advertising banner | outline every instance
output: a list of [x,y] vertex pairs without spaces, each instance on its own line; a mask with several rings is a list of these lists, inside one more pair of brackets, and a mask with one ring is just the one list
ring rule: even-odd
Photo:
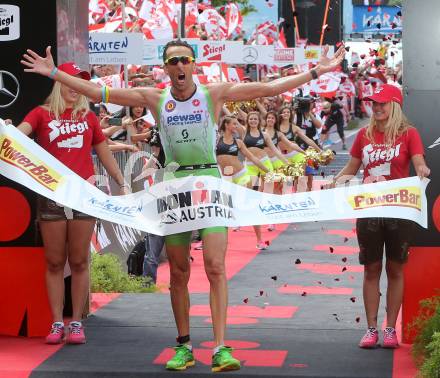
[[[169,39],[143,39],[143,48],[142,65],[163,65],[163,53],[165,45],[169,42]],[[199,58],[199,39],[182,39],[191,45],[194,50],[197,62]]]
[[[314,63],[318,62],[321,52],[321,46],[312,46],[296,48],[277,48],[273,45],[245,45],[240,41],[218,41],[212,40],[206,41],[195,39],[184,39],[193,47],[197,63],[204,63],[249,64],[256,64],[283,67],[284,65]],[[139,33],[91,33],[89,39],[90,64],[128,64],[163,65],[163,50],[169,40],[146,39]],[[334,47],[329,45],[329,56],[334,55]]]
[[109,196],[75,174],[42,148],[11,125],[0,125],[0,171],[5,176],[15,181],[19,181],[32,190],[55,201],[61,205],[89,214],[95,217],[158,235],[165,235],[214,226],[240,226],[372,217],[384,217],[410,219],[425,227],[427,226],[425,190],[428,180],[422,181],[417,177],[319,191],[280,195],[264,193],[248,189],[225,180],[207,176],[194,176],[166,181],[152,186],[149,190],[123,196]]
[[199,41],[199,61],[206,62],[214,62],[233,63],[237,63],[237,59],[241,59],[243,44],[242,42],[224,41],[215,41],[209,40],[207,41]]
[[90,64],[142,64],[143,54],[143,37],[142,33],[89,33],[89,58]]
[[295,53],[297,49],[293,48],[283,48],[281,49],[274,49],[273,65],[279,66],[280,67],[291,64],[296,64],[295,61]]
[[402,32],[402,17],[397,14],[401,12],[401,8],[393,6],[381,6],[377,7],[359,6],[353,6],[353,33],[385,33],[383,34]]
[[258,64],[273,65],[274,57],[274,49],[273,45],[242,45],[242,54],[238,56],[235,63],[238,64]]
[[[295,64],[299,64],[316,63],[318,62],[321,55],[321,51],[322,47],[320,46],[308,46],[305,48],[295,48]],[[334,46],[329,46],[329,49],[328,56],[333,56],[334,52]]]

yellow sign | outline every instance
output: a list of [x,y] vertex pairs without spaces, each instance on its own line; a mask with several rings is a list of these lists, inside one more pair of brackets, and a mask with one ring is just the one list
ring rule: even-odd
[[319,50],[317,49],[312,49],[308,50],[305,50],[304,53],[305,59],[311,60],[314,59],[318,59],[319,57]]
[[404,187],[402,188],[396,188],[391,191],[390,190],[386,191],[370,193],[364,193],[348,197],[348,201],[354,210],[383,206],[410,207],[421,211],[421,190],[417,187]]
[[7,163],[19,168],[45,187],[53,191],[58,187],[62,180],[62,176],[46,164],[44,163],[29,151],[28,151],[20,144],[11,138],[0,136],[0,159]]

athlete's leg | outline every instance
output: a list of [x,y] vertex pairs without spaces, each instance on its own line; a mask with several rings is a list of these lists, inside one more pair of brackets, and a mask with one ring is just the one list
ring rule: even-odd
[[204,254],[203,252],[205,270],[210,284],[210,303],[215,346],[224,345],[224,341],[226,324],[226,316],[228,300],[228,295],[227,282],[225,268],[225,257],[227,246],[227,229],[223,227],[215,227],[217,228],[205,229],[202,232]]
[[189,335],[189,310],[190,302],[188,288],[188,283],[190,275],[190,271],[189,252],[190,248],[191,232],[185,232],[185,233],[169,235],[165,237],[166,250],[170,269],[170,292],[172,308],[179,337]]

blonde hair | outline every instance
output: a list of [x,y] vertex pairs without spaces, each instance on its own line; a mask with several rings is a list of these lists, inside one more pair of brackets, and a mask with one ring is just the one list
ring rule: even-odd
[[[66,105],[64,100],[61,94],[61,83],[55,82],[51,92],[47,99],[45,104],[48,108],[49,111],[58,121],[62,113],[66,110]],[[86,114],[89,110],[89,103],[87,97],[83,95],[79,94],[78,98],[73,107],[72,116],[73,119],[77,119]]]
[[[391,107],[390,114],[384,129],[385,137],[383,142],[387,145],[393,145],[395,142],[397,137],[407,131],[409,127],[412,127],[404,114],[400,105],[395,102],[391,102]],[[373,114],[370,121],[365,134],[368,140],[374,143],[374,130],[376,127],[376,122]]]

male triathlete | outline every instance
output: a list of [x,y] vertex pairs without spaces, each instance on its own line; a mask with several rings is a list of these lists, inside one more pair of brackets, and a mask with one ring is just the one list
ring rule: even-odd
[[[243,101],[263,97],[275,96],[299,86],[339,66],[344,56],[345,49],[341,47],[332,59],[327,58],[328,47],[324,47],[319,63],[314,69],[294,76],[285,77],[266,83],[255,82],[249,83],[215,83],[204,86],[195,84],[192,77],[195,67],[195,54],[193,49],[186,41],[174,40],[166,44],[163,53],[164,69],[171,79],[171,87],[165,89],[151,88],[111,89],[98,87],[92,83],[66,74],[56,69],[48,46],[45,59],[29,49],[24,56],[23,64],[28,68],[24,71],[38,73],[58,81],[87,96],[95,102],[109,102],[126,106],[141,106],[149,108],[157,122],[167,164],[174,162],[181,166],[174,174],[178,177],[189,175],[209,175],[220,177],[216,162],[215,141],[216,123],[223,105],[227,101]],[[210,303],[215,346],[212,361],[212,368],[214,372],[240,369],[240,362],[231,355],[232,349],[224,345],[228,296],[225,268],[225,256],[227,244],[227,227],[212,227],[201,230],[203,244],[205,269],[210,283]],[[183,370],[195,364],[189,334],[189,310],[190,306],[188,284],[190,274],[189,251],[191,232],[185,232],[166,236],[166,247],[170,268],[170,283],[171,301],[178,332],[176,354],[166,365],[168,370]]]

